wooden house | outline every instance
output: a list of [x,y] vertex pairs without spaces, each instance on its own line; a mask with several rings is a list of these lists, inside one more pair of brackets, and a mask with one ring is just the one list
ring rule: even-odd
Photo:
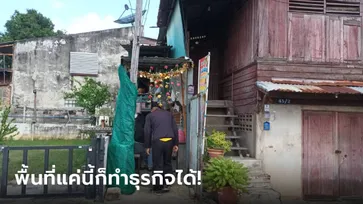
[[[158,19],[160,32],[158,41],[174,47],[177,58],[184,53],[196,62],[211,51],[211,67],[209,93],[209,101],[228,101],[233,107],[234,111],[242,121],[250,118],[250,128],[242,128],[240,132],[240,145],[248,150],[238,160],[254,160],[260,164],[263,171],[271,176],[271,186],[284,196],[306,198],[363,197],[363,68],[361,51],[362,47],[362,0],[183,0],[161,0]],[[198,70],[194,71],[194,85],[197,86]],[[246,158],[247,153],[251,158]]]

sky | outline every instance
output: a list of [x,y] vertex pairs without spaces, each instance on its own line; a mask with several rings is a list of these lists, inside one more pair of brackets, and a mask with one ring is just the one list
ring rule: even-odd
[[[124,10],[124,5],[126,4],[130,5],[131,1],[131,8],[136,10],[136,0],[11,0],[2,2],[1,1],[0,24],[0,31],[4,33],[5,29],[4,26],[6,22],[16,10],[23,13],[28,9],[35,9],[46,17],[50,18],[55,26],[55,30],[64,30],[69,34],[70,34],[116,28],[131,26],[131,24],[121,25],[113,22],[120,17]],[[157,38],[158,32],[158,28],[150,28],[150,26],[156,26],[159,3],[160,0],[143,0],[143,8],[149,11],[143,16],[144,32],[145,37]],[[135,12],[128,10],[123,15],[123,17]]]

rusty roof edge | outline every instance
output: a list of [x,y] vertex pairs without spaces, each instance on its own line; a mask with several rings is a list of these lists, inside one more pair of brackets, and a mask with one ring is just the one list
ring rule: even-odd
[[329,80],[323,80],[309,79],[305,79],[287,78],[272,78],[272,82],[283,84],[287,84],[304,85],[308,85],[327,86],[356,86],[363,87],[363,82],[359,81],[351,81],[345,80],[347,81]]
[[331,86],[311,85],[307,84],[303,85],[297,84],[283,84],[266,81],[256,81],[256,86],[260,89],[266,92],[278,91],[279,92],[285,92],[306,93],[310,93],[331,94],[363,94],[363,87],[351,86]]

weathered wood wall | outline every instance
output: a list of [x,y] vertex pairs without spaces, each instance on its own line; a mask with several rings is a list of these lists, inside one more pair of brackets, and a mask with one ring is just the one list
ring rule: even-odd
[[[361,52],[362,42],[362,23],[361,16],[357,16],[325,14],[289,12],[289,0],[260,0],[258,9],[259,15],[259,29],[261,33],[259,37],[258,58],[258,80],[269,80],[271,77],[290,78],[330,79],[335,80],[356,80],[363,81],[362,70],[362,56]],[[360,0],[345,0],[348,2],[363,2]]]
[[[315,13],[290,11],[289,0],[260,0],[256,1],[247,1],[240,10],[234,13],[225,32],[224,47],[218,49],[221,75],[219,85],[219,95],[221,99],[233,101],[239,113],[253,112],[257,101],[257,91],[255,85],[256,80],[270,81],[272,77],[285,78],[297,78],[331,80],[354,80],[363,81],[363,67],[361,49],[363,44],[362,37],[362,8],[359,16],[350,15],[342,13],[336,14],[331,10],[327,10],[323,0],[319,1],[323,5],[321,8],[322,12]],[[345,0],[349,2],[363,2],[363,0]],[[302,5],[316,5],[318,1],[313,4],[304,2]],[[216,91],[216,82],[212,88]]]
[[242,10],[236,12],[233,19],[229,22],[228,37],[226,40],[226,47],[224,48],[223,71],[223,78],[221,81],[222,90],[220,95],[226,100],[233,100],[237,112],[240,113],[253,112],[253,107],[255,106],[256,98],[256,89],[255,84],[257,75],[256,74],[256,68],[255,61],[257,54],[256,52],[257,48],[257,38],[259,34],[257,24],[258,26],[258,12],[257,14],[258,6],[258,1],[247,1],[241,9]]

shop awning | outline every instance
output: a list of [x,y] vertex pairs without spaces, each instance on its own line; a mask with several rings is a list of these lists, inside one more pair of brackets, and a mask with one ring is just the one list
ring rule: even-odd
[[341,81],[329,81],[307,80],[275,80],[271,81],[257,81],[256,85],[261,91],[266,92],[304,93],[319,94],[354,94],[359,95],[363,94],[363,82]]

